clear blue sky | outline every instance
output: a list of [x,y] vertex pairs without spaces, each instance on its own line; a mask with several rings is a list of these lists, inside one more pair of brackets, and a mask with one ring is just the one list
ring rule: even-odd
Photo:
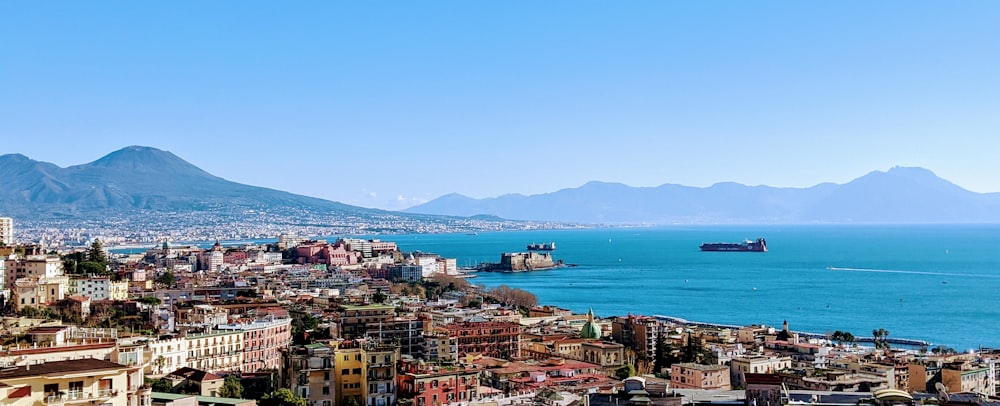
[[453,192],[475,197],[545,193],[599,179],[643,187],[671,183],[705,187],[719,181],[801,187],[827,181],[839,183],[896,165],[925,167],[962,186],[978,192],[1000,192],[1000,1],[863,1],[829,2],[645,1],[623,2],[551,1],[250,2],[0,2],[0,153],[20,153],[63,166],[85,163],[130,144],[163,148],[225,179],[370,207],[397,209]]

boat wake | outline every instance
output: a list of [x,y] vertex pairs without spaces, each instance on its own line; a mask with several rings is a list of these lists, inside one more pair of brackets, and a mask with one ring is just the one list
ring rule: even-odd
[[1000,275],[975,274],[955,273],[941,272],[919,271],[896,270],[863,268],[837,267],[827,267],[828,270],[837,271],[859,272],[880,273],[906,274],[917,275],[947,276],[964,277],[996,278],[1000,278]]

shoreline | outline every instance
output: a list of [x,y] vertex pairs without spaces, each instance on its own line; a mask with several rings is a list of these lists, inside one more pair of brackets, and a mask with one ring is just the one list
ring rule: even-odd
[[[727,324],[696,321],[691,321],[678,317],[662,315],[648,315],[661,321],[666,321],[671,322],[685,326],[692,326],[736,329],[753,326],[762,326],[771,327],[763,324],[742,326]],[[929,348],[935,344],[931,342],[923,340],[894,337],[885,338],[886,343],[909,347],[916,349],[923,347]],[[819,333],[800,331],[791,331],[804,337],[830,340],[830,335]],[[874,337],[856,337],[854,342],[864,342],[869,343],[874,341]]]

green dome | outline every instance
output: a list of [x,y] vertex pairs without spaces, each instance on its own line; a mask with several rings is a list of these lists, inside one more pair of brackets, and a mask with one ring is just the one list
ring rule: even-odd
[[594,320],[594,316],[593,311],[591,308],[588,314],[588,320],[582,328],[581,333],[581,338],[588,339],[598,339],[602,337],[602,332],[598,324]]

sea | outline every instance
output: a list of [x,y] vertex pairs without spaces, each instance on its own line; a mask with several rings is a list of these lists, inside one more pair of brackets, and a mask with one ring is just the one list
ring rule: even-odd
[[[487,287],[506,285],[527,290],[537,295],[540,303],[558,306],[580,313],[592,308],[597,316],[665,315],[693,321],[740,325],[761,324],[780,327],[786,319],[793,331],[828,333],[837,330],[870,337],[872,330],[884,328],[895,338],[919,339],[963,351],[1000,347],[1000,225],[845,225],[749,226],[677,226],[667,227],[401,235],[380,237],[397,242],[402,251],[421,251],[457,259],[459,267],[498,261],[502,252],[523,252],[530,243],[555,243],[554,258],[576,266],[520,273],[479,273],[470,282]],[[701,252],[698,247],[703,242],[737,242],[765,237],[769,252]]]

